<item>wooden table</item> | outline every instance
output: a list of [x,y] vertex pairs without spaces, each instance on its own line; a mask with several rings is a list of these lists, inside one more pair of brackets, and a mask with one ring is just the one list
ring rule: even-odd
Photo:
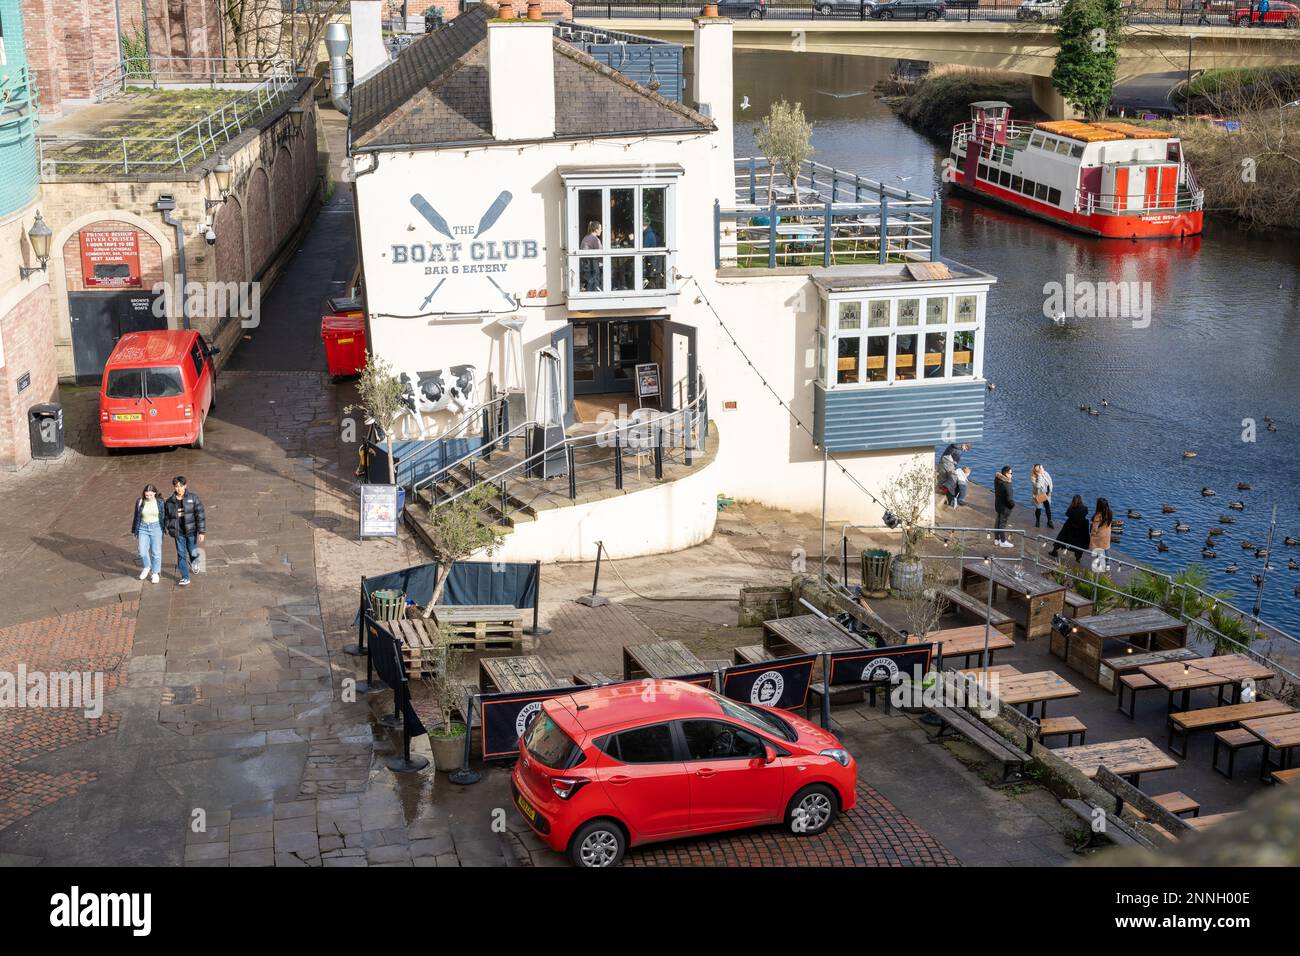
[[1186,623],[1158,609],[1144,608],[1116,611],[1073,619],[1071,631],[1064,638],[1066,663],[1095,682],[1100,683],[1100,667],[1105,645],[1108,641],[1140,646],[1146,652],[1176,649],[1186,646],[1187,630]]
[[[1261,765],[1261,780],[1269,781],[1272,770],[1284,770],[1289,768],[1293,749],[1300,746],[1300,713],[1266,717],[1242,721],[1240,726],[1258,737],[1265,744]],[[1269,756],[1271,750],[1278,750],[1280,755],[1278,764],[1270,763]]]
[[777,657],[799,654],[819,654],[830,651],[849,650],[859,650],[868,646],[833,623],[816,615],[809,614],[763,622],[763,645]]
[[[1026,705],[1026,715],[1034,717],[1034,704],[1040,704],[1039,720],[1046,716],[1047,703],[1052,700],[1062,699],[1079,696],[1079,690],[1052,671],[1045,671],[1026,673],[1012,673],[1008,664],[988,669],[996,680],[991,689],[1001,702],[1015,706]],[[978,681],[982,668],[962,672],[974,674]]]
[[[1237,697],[1237,690],[1243,680],[1263,681],[1274,677],[1275,673],[1242,653],[1184,661],[1175,661],[1144,666],[1138,669],[1169,692],[1169,711],[1188,709],[1191,690],[1206,688],[1218,688],[1221,701],[1223,687],[1234,687],[1233,703]],[[1181,694],[1179,706],[1174,708],[1174,693]]]
[[1113,691],[1117,688],[1119,677],[1148,665],[1165,662],[1197,659],[1202,655],[1188,646],[1166,650],[1141,653],[1130,653],[1101,659],[1098,683],[1105,689]]
[[[1227,728],[1251,720],[1270,718],[1293,713],[1294,709],[1282,701],[1275,699],[1263,699],[1255,701],[1184,711],[1169,714],[1167,748],[1179,758],[1185,758],[1189,735],[1195,731]],[[1175,739],[1181,733],[1184,750],[1179,751],[1175,745]]]
[[1065,585],[1026,571],[1001,565],[962,564],[960,588],[974,596],[982,597],[987,594],[987,584],[991,577],[995,600],[999,586],[1004,590],[1014,609],[1013,615],[1029,639],[1050,634],[1052,617],[1063,611]]
[[518,649],[522,644],[524,611],[511,605],[435,605],[432,614],[433,618],[439,625],[447,625],[456,633],[451,645],[478,648],[511,647]]
[[[950,628],[931,632],[922,639],[915,635],[909,635],[908,644],[936,643],[940,645],[940,655],[945,659],[960,657],[964,659],[963,666],[969,666],[971,656],[982,655],[985,645],[985,636],[986,630],[984,625],[974,625],[962,627]],[[988,645],[989,655],[988,662],[992,664],[995,651],[1014,648],[1015,643],[1012,638],[993,628],[989,628],[989,638]]]
[[707,665],[686,648],[679,640],[629,645],[623,647],[624,679],[647,678],[673,678],[700,674],[708,670]]
[[1053,754],[1071,765],[1090,779],[1094,778],[1099,767],[1105,766],[1117,775],[1138,786],[1141,774],[1174,769],[1178,763],[1145,737],[1126,740],[1103,742],[1053,750]]
[[484,658],[479,661],[479,688],[482,693],[542,690],[571,685],[571,680],[556,677],[542,659],[534,655],[523,656]]

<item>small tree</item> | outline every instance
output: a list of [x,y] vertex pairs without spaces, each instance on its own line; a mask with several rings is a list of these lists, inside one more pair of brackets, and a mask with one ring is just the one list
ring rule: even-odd
[[449,737],[461,735],[452,733],[451,714],[465,702],[460,698],[461,688],[458,682],[458,676],[466,656],[466,651],[454,645],[456,635],[450,627],[445,625],[429,629],[429,635],[433,642],[433,647],[425,649],[424,656],[432,662],[431,668],[424,671],[423,682],[429,689],[442,720],[441,728],[430,729],[431,736]]
[[1061,16],[1058,32],[1059,50],[1051,77],[1054,87],[1070,105],[1083,112],[1088,120],[1096,120],[1102,117],[1111,100],[1123,30],[1123,11],[1121,0],[1066,0]]
[[768,191],[768,205],[772,205],[775,176],[778,165],[789,181],[797,203],[799,198],[798,176],[803,162],[811,158],[814,152],[811,141],[812,125],[805,116],[801,103],[789,103],[783,99],[775,103],[761,125],[753,130],[757,145],[769,162]]
[[909,560],[917,560],[919,547],[927,532],[926,520],[934,501],[935,489],[934,466],[923,460],[919,459],[903,467],[895,478],[881,489],[880,498],[886,510],[897,517],[902,537],[902,557]]
[[903,616],[907,626],[909,639],[924,644],[925,638],[936,629],[949,604],[940,592],[945,582],[942,569],[923,564],[921,579],[916,587],[909,587],[896,593],[901,601]]
[[375,425],[382,431],[388,454],[389,484],[396,484],[392,445],[393,433],[406,408],[403,398],[404,386],[398,377],[393,374],[392,366],[384,359],[368,352],[366,364],[357,382],[358,402],[345,407],[344,413],[361,412],[366,418],[366,423]]
[[449,501],[433,506],[422,525],[438,565],[433,593],[422,615],[428,619],[441,598],[447,578],[454,563],[482,550],[490,556],[499,547],[500,539],[492,524],[483,518],[483,509],[491,504],[498,491],[492,484],[481,483]]

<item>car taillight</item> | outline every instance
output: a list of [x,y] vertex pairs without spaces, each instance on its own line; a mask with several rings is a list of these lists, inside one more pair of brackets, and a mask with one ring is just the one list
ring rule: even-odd
[[552,777],[551,782],[552,791],[560,798],[566,800],[571,797],[580,789],[590,781],[586,778]]
[[192,406],[187,404],[183,408],[183,413],[185,417],[192,417]]

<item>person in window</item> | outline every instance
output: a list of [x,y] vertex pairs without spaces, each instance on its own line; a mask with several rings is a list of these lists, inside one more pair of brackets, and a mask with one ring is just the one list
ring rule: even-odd
[[183,587],[189,585],[191,564],[199,558],[199,546],[204,542],[206,529],[205,511],[201,500],[187,489],[187,480],[183,475],[173,478],[174,495],[165,500],[164,518],[166,530],[176,543],[180,580],[178,584]]
[[660,244],[659,239],[655,231],[652,223],[647,222],[643,230],[642,243],[642,248],[657,248]]
[[[583,291],[602,291],[603,279],[603,260],[594,257],[580,259],[580,284]],[[592,220],[588,223],[587,232],[580,242],[580,249],[586,251],[603,249],[601,222]]]
[[143,568],[139,576],[141,581],[151,577],[152,583],[158,583],[160,578],[162,549],[162,519],[163,505],[160,493],[155,485],[147,484],[136,504],[132,523],[131,534],[136,537],[139,555]]
[[1035,464],[1031,470],[1030,477],[1031,489],[1035,506],[1035,527],[1039,527],[1043,512],[1046,511],[1047,528],[1054,529],[1051,508],[1051,497],[1053,486],[1051,476],[1041,464]]
[[1066,518],[1050,553],[1054,559],[1062,549],[1073,552],[1076,560],[1076,564],[1080,563],[1083,551],[1089,547],[1090,537],[1088,510],[1080,495],[1075,494],[1066,512]]
[[995,542],[997,547],[1013,548],[1014,544],[1009,540],[1005,530],[1007,528],[1010,514],[1016,505],[1014,498],[1012,482],[1013,478],[1013,472],[1011,466],[1005,464],[995,477],[995,510],[996,514],[995,525]]

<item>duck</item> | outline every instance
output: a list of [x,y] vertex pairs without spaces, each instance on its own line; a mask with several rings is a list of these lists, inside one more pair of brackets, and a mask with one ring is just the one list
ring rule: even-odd
[[1213,537],[1221,535],[1225,533],[1225,529],[1218,527],[1212,526],[1208,531],[1209,536]]
[[1239,566],[1235,563],[1231,563],[1223,569],[1225,573],[1235,573],[1239,570]]
[[1250,491],[1252,486],[1248,483],[1243,481],[1244,482],[1237,482],[1236,489],[1240,491]]
[[1185,533],[1190,531],[1190,526],[1182,522],[1177,522],[1174,526],[1174,530],[1178,533]]
[[1093,408],[1089,408],[1087,412],[1088,415],[1096,417],[1100,415],[1100,410]]
[[1230,502],[1228,506],[1231,510],[1240,511],[1244,511],[1245,506],[1243,501],[1238,500]]
[[1217,556],[1217,552],[1208,547],[1204,547],[1200,552],[1203,557],[1211,560]]
[[1293,589],[1293,594],[1296,596],[1300,596],[1300,585],[1298,585]]
[[1182,453],[1182,457],[1185,459],[1191,459],[1196,458],[1198,453],[1195,451],[1187,450]]
[[1127,513],[1127,517],[1131,519],[1139,520],[1143,517],[1142,513],[1133,509],[1128,509]]
[[1166,503],[1167,504],[1162,504],[1161,509],[1162,513],[1167,514],[1173,514],[1177,512],[1176,508]]
[[1109,407],[1110,404],[1108,400],[1103,398],[1100,402],[1101,407]]
[[1263,584],[1264,579],[1262,575],[1258,574],[1254,574],[1250,577],[1253,583],[1258,586]]
[[1275,421],[1271,416],[1265,415],[1261,419],[1267,423],[1272,423]]
[[1277,426],[1270,421],[1266,426],[1266,431],[1271,433],[1277,431]]
[[1242,550],[1256,550],[1259,546],[1247,540],[1243,540],[1241,543]]
[[1207,549],[1211,549],[1215,547],[1215,541],[1213,537],[1207,536],[1204,543],[1203,547]]
[[1300,545],[1300,540],[1292,536],[1288,536],[1284,538],[1284,545],[1293,547]]
[[1298,562],[1294,559],[1289,559],[1287,565],[1288,570],[1300,570],[1300,562]]
[[1235,519],[1231,516],[1226,514],[1220,516],[1218,520],[1220,524],[1230,524],[1234,523]]
[[1148,537],[1152,539],[1158,538],[1163,535],[1163,531],[1153,528],[1148,530]]
[[1258,558],[1268,558],[1269,553],[1268,549],[1264,548],[1260,548],[1255,551],[1255,556]]
[[1216,496],[1217,492],[1207,487],[1203,487],[1200,492],[1202,497],[1211,497]]
[[1169,546],[1165,542],[1161,541],[1157,543],[1156,550],[1161,553],[1169,551]]
[[996,384],[990,381],[986,383],[986,389],[991,392],[996,389]]

